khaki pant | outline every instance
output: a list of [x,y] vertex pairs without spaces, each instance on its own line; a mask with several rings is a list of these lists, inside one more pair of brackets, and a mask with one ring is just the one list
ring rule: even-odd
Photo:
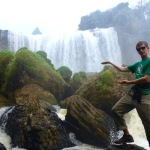
[[135,108],[136,108],[138,114],[141,119],[142,122],[144,126],[147,138],[148,142],[149,140],[149,146],[150,144],[150,94],[146,95],[142,95],[142,98],[141,103],[137,103],[137,101],[136,100],[132,100],[132,96],[130,92],[129,93],[120,99],[115,105],[112,109],[112,114],[117,125],[118,129],[118,130],[122,130],[127,129],[127,126],[123,117],[123,115],[127,113]]

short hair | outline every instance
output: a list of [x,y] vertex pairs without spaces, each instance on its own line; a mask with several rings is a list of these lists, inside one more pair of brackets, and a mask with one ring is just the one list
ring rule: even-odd
[[136,45],[136,50],[139,46],[144,45],[148,48],[149,48],[149,46],[147,42],[145,41],[139,41]]

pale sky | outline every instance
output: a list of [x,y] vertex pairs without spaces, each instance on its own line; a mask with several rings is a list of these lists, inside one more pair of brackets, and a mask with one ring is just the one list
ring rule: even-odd
[[28,34],[31,34],[36,27],[40,29],[42,33],[48,33],[52,31],[74,31],[78,29],[78,26],[80,22],[81,17],[89,14],[97,10],[104,11],[114,7],[118,4],[122,2],[129,2],[129,5],[131,8],[135,6],[139,0],[0,0],[0,29],[5,30],[10,30],[16,32]]

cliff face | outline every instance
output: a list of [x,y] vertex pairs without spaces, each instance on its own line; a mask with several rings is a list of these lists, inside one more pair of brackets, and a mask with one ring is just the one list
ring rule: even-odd
[[8,45],[8,32],[10,31],[6,30],[0,30],[0,49],[8,49],[9,48]]
[[118,38],[118,42],[121,50],[122,56],[122,63],[125,64],[129,64],[133,63],[138,60],[140,58],[137,53],[135,47],[137,42],[143,40],[147,41],[148,43],[150,40],[149,32],[150,16],[149,14],[150,10],[150,1],[148,1],[144,3],[143,2],[141,6],[140,3],[133,9],[129,8],[129,3],[121,3],[119,4],[115,7],[104,12],[102,12],[98,10],[87,15],[82,17],[79,26],[79,30],[91,30],[95,28],[105,28],[114,27],[116,32],[117,32]]
[[37,41],[34,35],[25,35],[21,33],[17,33],[12,31],[6,30],[0,30],[0,50],[7,49],[7,50],[16,51],[20,49],[21,48],[25,47],[29,49],[34,51],[34,50],[38,49],[39,51],[40,47],[37,47],[37,44],[38,46]]

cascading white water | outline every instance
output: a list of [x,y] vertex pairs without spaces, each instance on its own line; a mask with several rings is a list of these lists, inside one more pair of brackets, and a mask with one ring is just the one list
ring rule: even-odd
[[16,51],[22,47],[26,47],[32,51],[43,50],[47,53],[48,58],[51,60],[54,65],[54,66],[57,70],[60,66],[65,66],[69,67],[72,71],[73,72],[85,71],[86,72],[98,72],[104,67],[100,63],[103,61],[109,60],[120,64],[122,63],[122,58],[120,48],[118,42],[117,32],[115,31],[113,27],[111,27],[107,29],[98,29],[98,28],[91,30],[82,31],[78,31],[70,33],[53,34],[49,35],[40,35],[30,36],[19,34],[17,34],[9,32],[9,49],[12,50]]
[[17,148],[12,148],[11,141],[11,140],[10,136],[6,134],[4,128],[5,128],[5,124],[6,122],[5,121],[7,121],[7,117],[8,113],[12,111],[13,107],[12,109],[7,108],[9,107],[3,107],[5,108],[0,108],[0,117],[3,115],[6,110],[8,110],[5,114],[5,118],[4,123],[0,126],[0,142],[5,146],[7,150],[26,150],[21,148],[15,147]]
[[64,34],[58,37],[53,38],[53,40],[49,40],[46,45],[45,43],[43,49],[47,52],[48,56],[51,60],[55,67],[57,68],[63,65],[68,67],[74,72],[82,71],[89,72],[98,72],[104,67],[100,65],[100,62],[107,60],[114,61],[112,62],[120,63],[122,62],[120,48],[118,44],[117,32],[113,28],[103,29],[99,29],[97,28],[91,31],[87,30],[88,31],[79,31],[71,33]]
[[139,117],[137,112],[135,108],[134,110],[133,110],[127,114],[125,115],[125,119],[127,123],[130,133],[133,135],[135,143],[134,141],[134,143],[145,148],[147,149],[145,150],[150,150],[150,148],[147,140],[146,137],[145,131],[141,120]]

